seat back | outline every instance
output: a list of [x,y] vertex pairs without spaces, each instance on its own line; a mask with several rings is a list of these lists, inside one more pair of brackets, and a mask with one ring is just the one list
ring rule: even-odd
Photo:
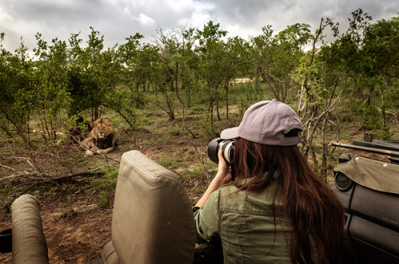
[[122,156],[119,172],[115,195],[112,225],[112,242],[121,263],[172,263],[177,264],[182,263],[192,263],[194,254],[195,240],[195,224],[193,219],[192,208],[186,192],[181,183],[178,176],[150,159],[138,151],[129,151]]
[[15,200],[12,205],[12,260],[13,264],[49,264],[47,246],[43,231],[42,221],[40,214],[40,203],[33,195],[25,194]]

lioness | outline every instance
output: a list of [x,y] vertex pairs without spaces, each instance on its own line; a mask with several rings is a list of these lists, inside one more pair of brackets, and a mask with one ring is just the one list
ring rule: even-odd
[[101,118],[93,122],[91,125],[92,126],[91,137],[85,139],[81,144],[81,149],[86,150],[86,155],[91,156],[95,154],[95,153],[100,154],[106,154],[114,150],[115,142],[115,131],[112,125],[105,119]]

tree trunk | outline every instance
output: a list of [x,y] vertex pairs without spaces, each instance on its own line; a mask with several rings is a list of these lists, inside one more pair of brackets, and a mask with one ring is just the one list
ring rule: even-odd
[[326,141],[326,138],[325,127],[328,116],[329,113],[327,113],[324,120],[323,119],[322,130],[322,136],[323,140],[322,144],[323,148],[322,157],[322,169],[321,173],[322,177],[325,182],[327,181],[327,159],[328,145]]
[[209,106],[211,115],[211,121],[210,119],[211,123],[211,127],[213,128],[213,100],[211,97],[210,102],[210,108]]
[[256,70],[255,88],[255,91],[258,95],[259,91],[259,75],[260,71],[258,67]]
[[367,105],[370,106],[371,102],[371,97],[372,91],[373,90],[369,89],[369,93],[367,97]]
[[218,98],[217,94],[218,90],[218,88],[217,86],[214,90],[214,101],[216,101],[216,111],[219,122],[221,120],[219,112],[218,102]]
[[216,100],[216,109],[218,120],[221,121],[220,115],[219,111],[218,100]]
[[135,129],[135,128],[128,118],[120,111],[117,111],[118,114],[123,118],[124,118],[127,123],[128,123],[132,130]]
[[27,123],[27,138],[30,145],[30,133],[29,128],[30,116],[28,112],[27,118],[28,122]]
[[97,105],[95,108],[94,106],[94,119],[95,117],[94,121],[98,119],[99,118],[98,107]]
[[229,83],[227,82],[226,86],[225,84],[226,98],[226,119],[229,119],[228,112],[229,114],[228,107],[228,97]]

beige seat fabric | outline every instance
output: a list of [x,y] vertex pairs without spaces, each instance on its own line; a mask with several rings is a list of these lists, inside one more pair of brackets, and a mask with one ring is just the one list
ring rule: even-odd
[[113,245],[112,240],[105,245],[105,246],[102,252],[102,259],[103,263],[110,264],[119,264],[121,263]]
[[[103,262],[108,264],[125,263],[138,263],[142,264],[169,263],[177,264],[182,263],[192,263],[194,254],[195,238],[195,229],[191,206],[187,195],[177,175],[171,172],[148,158],[138,151],[130,151],[123,155],[120,166],[115,196],[112,226],[112,244],[107,244],[103,251]],[[116,252],[112,253],[114,247]]]
[[42,220],[40,214],[40,205],[38,200],[33,195],[25,194],[15,200],[12,205],[12,256],[13,264],[49,264],[48,255],[48,251],[46,241],[43,233]]

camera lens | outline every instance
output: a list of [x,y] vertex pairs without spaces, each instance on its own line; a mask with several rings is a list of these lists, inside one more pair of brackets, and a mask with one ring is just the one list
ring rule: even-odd
[[209,143],[208,148],[208,156],[213,162],[217,163],[219,162],[218,157],[218,153],[220,147],[222,150],[223,158],[229,166],[232,162],[233,157],[234,153],[234,140],[224,140],[220,138],[215,138]]
[[218,163],[218,159],[219,143],[223,141],[221,138],[215,138],[209,143],[208,148],[208,156],[213,162]]

